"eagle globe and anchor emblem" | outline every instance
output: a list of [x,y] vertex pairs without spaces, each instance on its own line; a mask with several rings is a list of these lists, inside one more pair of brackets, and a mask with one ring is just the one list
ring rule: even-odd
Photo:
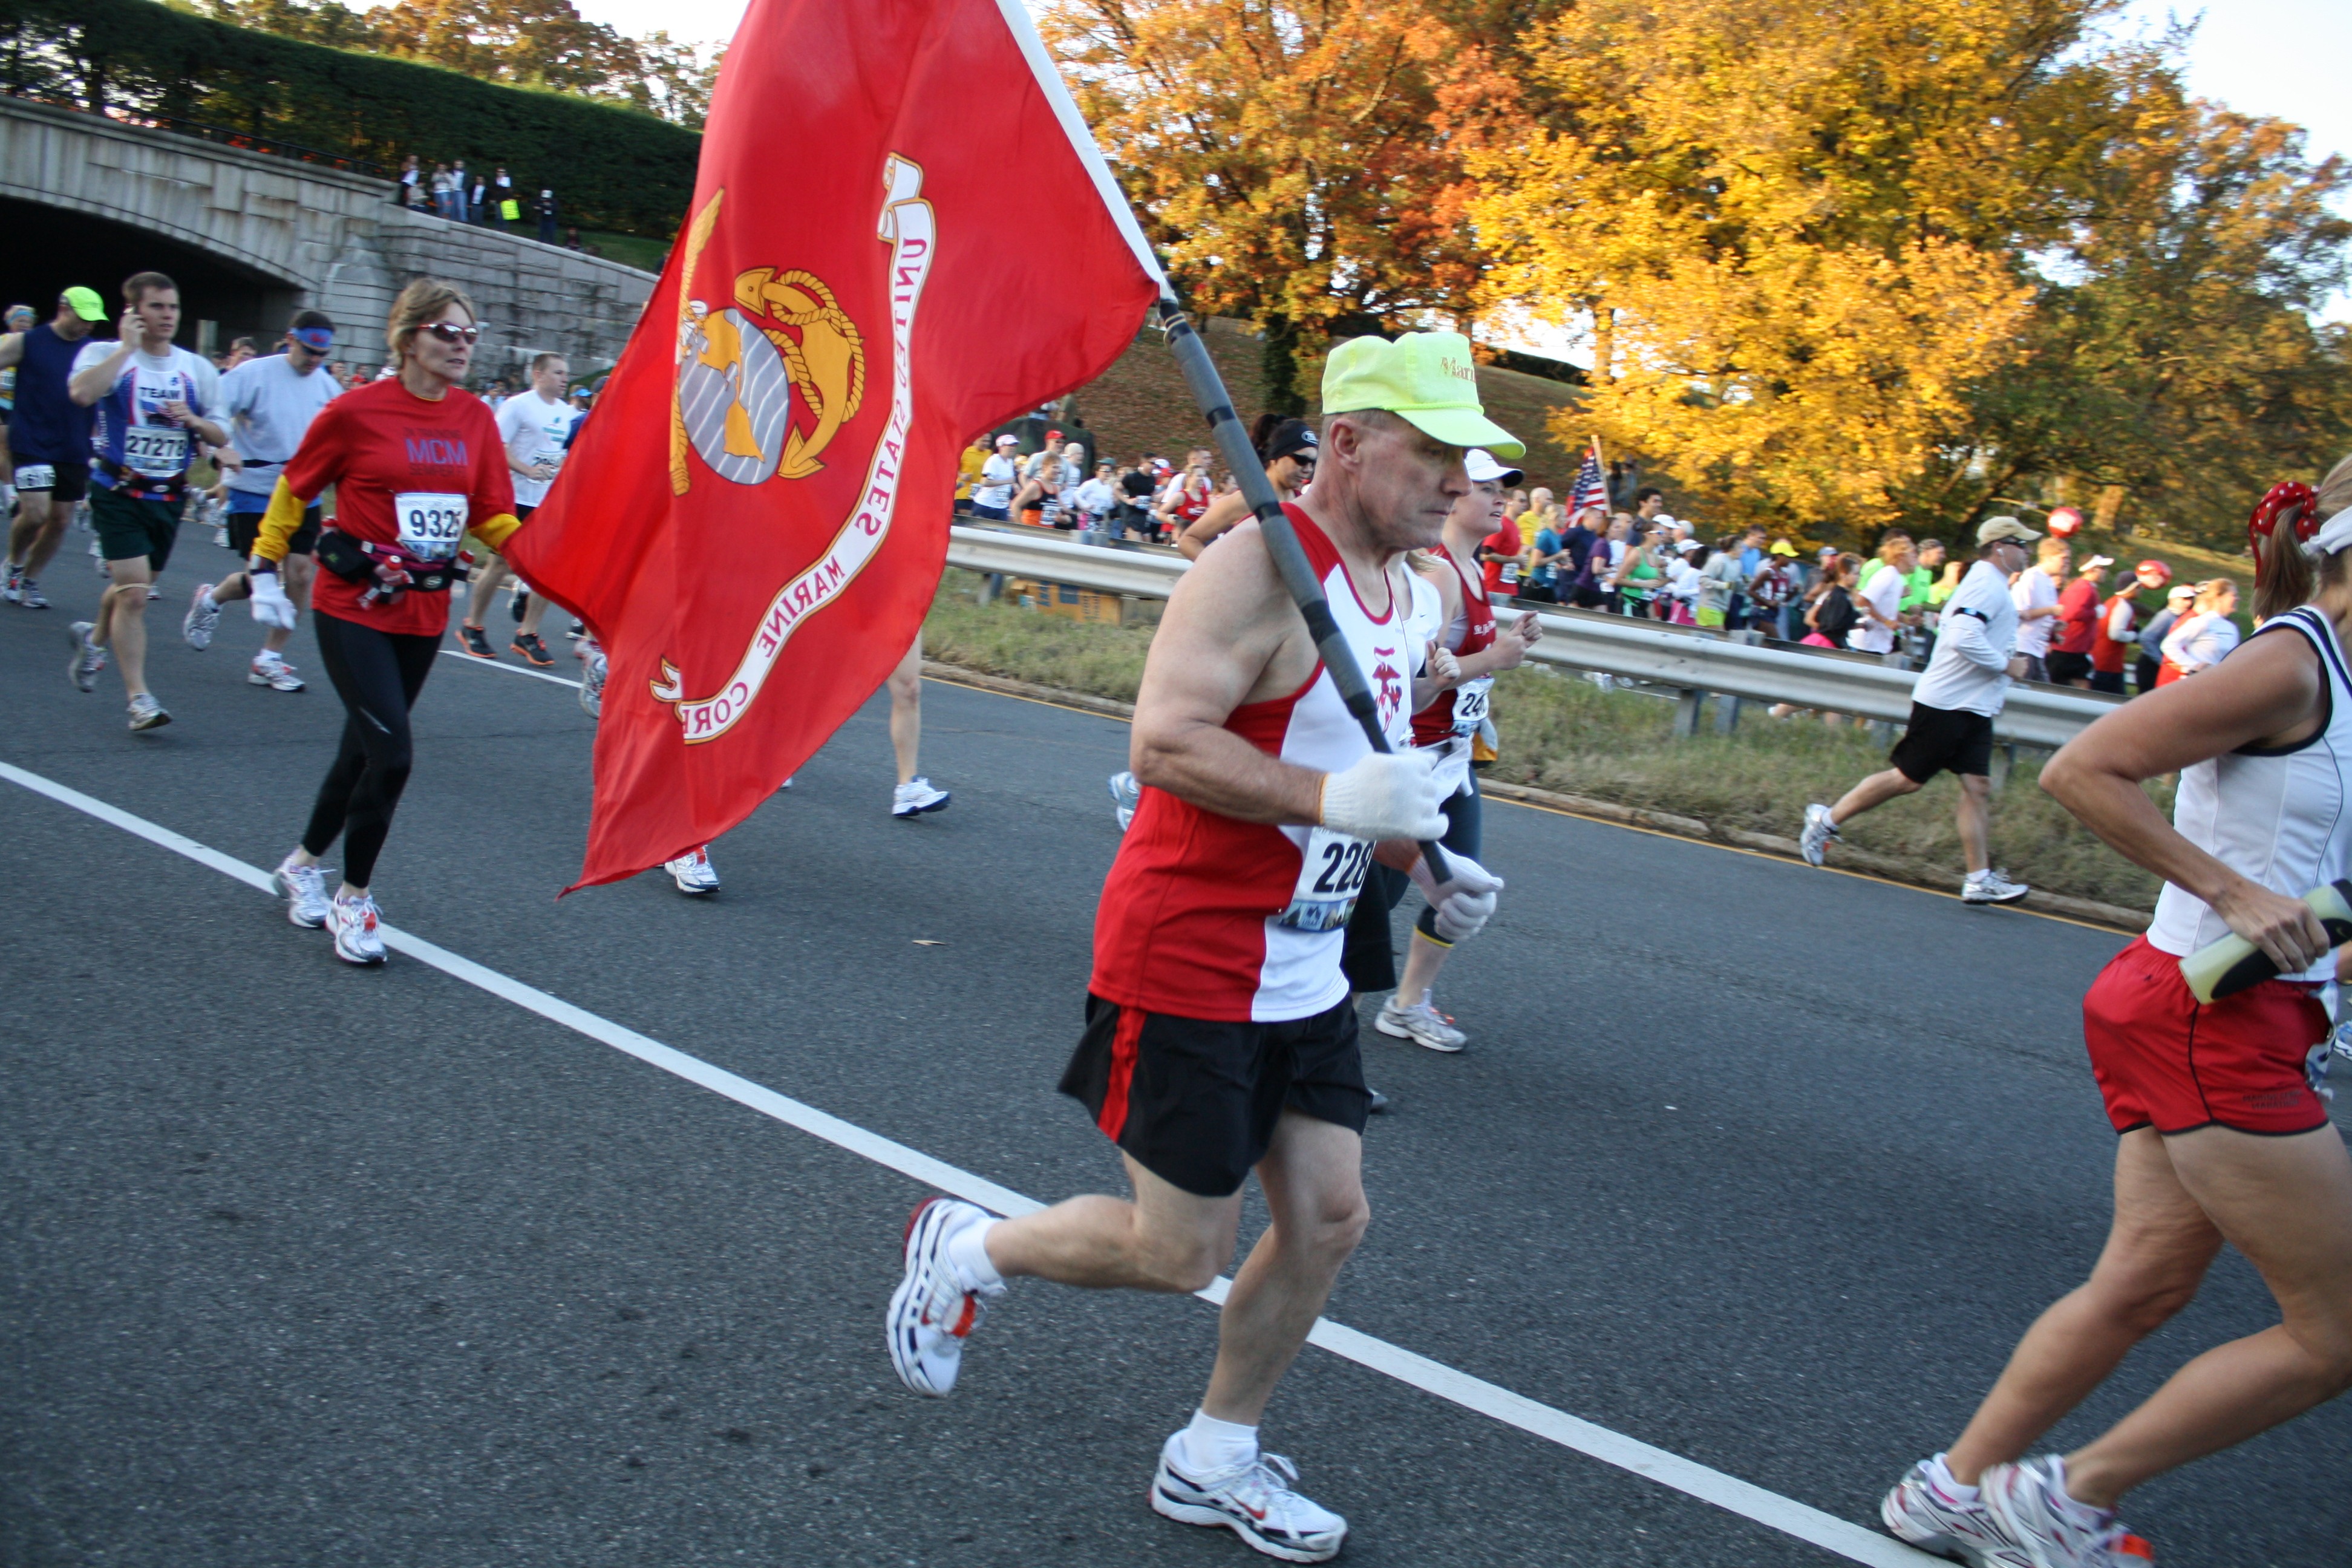
[[[757,265],[736,273],[723,299],[698,297],[698,273],[711,296],[704,258],[726,193],[715,191],[688,228],[680,267],[668,451],[672,494],[684,499],[694,487],[694,458],[723,481],[749,487],[807,478],[826,467],[821,457],[866,400],[868,359],[864,337],[824,282],[808,271]],[[895,510],[914,407],[910,353],[916,312],[936,253],[937,230],[920,165],[895,153],[886,158],[876,239],[888,247],[889,409],[866,461],[865,481],[827,542],[775,587],[731,674],[691,696],[678,665],[664,657],[648,686],[653,699],[674,710],[688,745],[706,744],[728,733],[751,707],[791,636],[806,618],[833,604],[879,552]]]
[[[824,468],[819,456],[862,405],[866,388],[866,353],[862,336],[824,282],[806,271],[757,266],[733,279],[730,302],[719,307],[693,296],[698,262],[720,205],[714,197],[690,230],[681,280],[670,471],[675,494],[688,494],[691,483],[685,448],[689,446],[719,478],[744,486],[805,478]],[[814,421],[804,429],[793,419],[795,393]]]

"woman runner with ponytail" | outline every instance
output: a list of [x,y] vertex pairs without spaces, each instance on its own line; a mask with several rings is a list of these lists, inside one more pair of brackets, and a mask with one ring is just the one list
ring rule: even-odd
[[[1914,1468],[1884,1501],[1884,1521],[1901,1539],[1973,1562],[2050,1568],[2146,1568],[2153,1551],[2115,1520],[2120,1495],[2142,1482],[2275,1426],[2352,1387],[2352,1161],[2330,1119],[2323,1088],[2331,1025],[2320,996],[2333,978],[2328,936],[2300,895],[2352,871],[2352,684],[2343,646],[2352,607],[2352,458],[2320,487],[2278,486],[2252,520],[2260,632],[2217,664],[2108,712],[2045,766],[2041,784],[2111,847],[2166,880],[2152,925],[2099,973],[2083,1005],[2088,1056],[2118,1140],[2112,1230],[2087,1282],[2042,1314],[1956,1444]],[[2071,1453],[2025,1457],[2039,1438],[2095,1391],[2137,1342],[2188,1304],[2225,1242],[2255,1265],[2281,1309],[2279,1324],[2200,1354],[2108,1431]],[[2179,960],[2234,931],[2275,963],[2280,977],[2200,1005],[2179,973]],[[2143,781],[2180,773],[2172,823],[2142,791]]]
[[[255,619],[291,627],[295,613],[278,581],[278,568],[309,504],[331,485],[336,489],[336,519],[318,539],[314,616],[321,662],[348,712],[337,756],[319,792],[307,830],[273,875],[295,925],[331,930],[338,957],[357,964],[383,963],[386,955],[370,879],[414,760],[409,715],[441,646],[457,544],[468,530],[498,550],[518,528],[504,444],[488,405],[460,387],[478,333],[472,301],[450,283],[422,278],[405,287],[392,307],[386,335],[398,372],[340,396],[321,409],[279,479],[259,527],[249,567]],[[345,839],[343,885],[330,900],[319,858],[340,835]]]

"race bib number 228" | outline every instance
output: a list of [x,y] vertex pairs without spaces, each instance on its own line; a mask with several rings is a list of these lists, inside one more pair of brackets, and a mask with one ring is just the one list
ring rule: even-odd
[[1289,903],[1277,921],[1280,925],[1307,931],[1328,931],[1344,928],[1352,913],[1371,860],[1373,843],[1318,826],[1312,831],[1303,850],[1302,866]]

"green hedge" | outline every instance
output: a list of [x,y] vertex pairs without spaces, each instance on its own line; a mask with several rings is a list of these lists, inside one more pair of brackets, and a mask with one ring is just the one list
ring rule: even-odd
[[459,158],[484,174],[502,164],[530,195],[551,187],[566,224],[667,239],[677,232],[691,197],[701,136],[643,112],[484,81],[436,67],[306,43],[185,14],[149,0],[0,0],[0,78],[10,94],[70,102],[88,109],[173,116],[396,168],[410,153],[430,164]]

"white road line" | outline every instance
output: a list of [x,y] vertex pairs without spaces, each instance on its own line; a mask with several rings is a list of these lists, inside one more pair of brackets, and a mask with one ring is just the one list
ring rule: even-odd
[[[1876,1532],[1677,1455],[1591,1423],[1407,1350],[1327,1320],[1318,1320],[1308,1342],[1328,1352],[1465,1408],[1651,1480],[1872,1568],[1931,1568],[1941,1561]],[[1006,1215],[1034,1212],[1043,1204],[676,1049],[388,924],[381,929],[387,945],[451,976],[645,1062],[923,1184]],[[145,819],[31,772],[0,762],[1,778],[264,891],[270,890],[270,874]],[[1222,1278],[1200,1296],[1221,1302],[1231,1282]]]
[[485,660],[458,649],[444,648],[437,650],[444,656],[459,659],[468,665],[529,677],[576,689],[581,688],[581,681],[546,673],[533,668],[508,664],[496,660]]

